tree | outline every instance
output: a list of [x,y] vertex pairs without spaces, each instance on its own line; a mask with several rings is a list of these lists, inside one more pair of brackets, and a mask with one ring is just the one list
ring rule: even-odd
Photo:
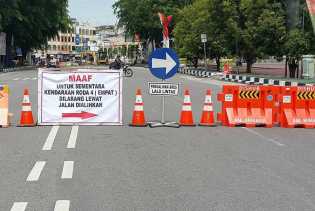
[[176,43],[176,47],[181,56],[191,57],[193,56],[197,56],[201,57],[203,53],[202,45],[200,35],[206,33],[208,38],[207,47],[207,53],[211,58],[215,58],[217,63],[217,70],[220,66],[220,57],[231,55],[231,54],[235,47],[234,36],[237,30],[234,12],[235,10],[234,4],[228,0],[197,0],[191,5],[179,11],[174,32]]
[[241,0],[237,3],[240,9],[238,14],[239,20],[239,25],[240,49],[240,53],[247,63],[247,73],[250,73],[252,66],[255,62],[257,57],[262,57],[266,55],[275,55],[280,56],[283,51],[280,50],[285,40],[285,22],[284,13],[281,6],[273,1],[263,0]]
[[15,47],[21,47],[24,57],[29,50],[36,48],[40,48],[47,44],[47,40],[57,35],[59,31],[65,31],[69,29],[70,21],[67,8],[68,4],[68,0],[57,0],[53,1],[47,0],[35,0],[31,1],[27,0],[1,0],[4,1],[5,8],[0,9],[1,19],[1,25],[4,31],[7,35],[7,63],[10,63],[12,50],[11,45],[12,38],[14,38]]
[[190,4],[192,0],[118,0],[113,6],[115,13],[119,20],[119,24],[125,26],[127,32],[131,35],[138,33],[142,40],[159,43],[162,39],[162,27],[159,20],[158,12],[163,12],[168,15],[175,14],[176,10],[181,7]]

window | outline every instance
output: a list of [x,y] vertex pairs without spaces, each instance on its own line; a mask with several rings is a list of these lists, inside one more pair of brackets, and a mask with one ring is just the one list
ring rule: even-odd
[[53,50],[56,51],[57,47],[56,45],[53,45]]
[[75,42],[75,38],[73,36],[72,38],[72,42],[74,43]]

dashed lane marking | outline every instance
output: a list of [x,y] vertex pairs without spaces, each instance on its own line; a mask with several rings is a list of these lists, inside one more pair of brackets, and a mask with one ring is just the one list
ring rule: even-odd
[[9,210],[12,211],[25,211],[26,208],[28,203],[26,202],[14,202],[14,203],[11,209]]
[[59,130],[59,126],[54,126],[52,127],[50,132],[42,149],[42,150],[47,151],[51,150],[55,139],[58,131]]
[[63,171],[62,172],[61,179],[71,179],[73,176],[74,161],[64,161]]
[[72,126],[72,127],[69,139],[67,146],[68,149],[74,149],[76,146],[76,141],[77,139],[79,126]]
[[24,81],[32,79],[30,78],[25,78],[21,80],[23,80]]
[[16,81],[20,80],[20,78],[15,78],[12,80]]
[[251,133],[261,138],[262,139],[272,143],[276,145],[282,147],[286,145],[284,144],[283,144],[271,138],[269,138],[249,128],[242,127],[242,128],[250,133]]
[[54,211],[69,211],[70,207],[70,201],[68,200],[57,200],[55,206]]
[[34,77],[30,80],[37,80],[37,77]]
[[38,181],[39,178],[44,167],[46,163],[45,161],[37,161],[34,166],[27,178],[27,181]]

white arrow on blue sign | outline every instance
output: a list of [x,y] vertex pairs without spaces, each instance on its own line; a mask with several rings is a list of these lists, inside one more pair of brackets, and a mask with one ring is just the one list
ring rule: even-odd
[[161,49],[156,49],[151,55],[148,62],[149,68],[152,74],[156,77],[160,79],[164,80],[168,79],[172,77],[176,74],[178,69],[179,69],[180,63],[177,55],[176,52],[169,48],[159,48]]

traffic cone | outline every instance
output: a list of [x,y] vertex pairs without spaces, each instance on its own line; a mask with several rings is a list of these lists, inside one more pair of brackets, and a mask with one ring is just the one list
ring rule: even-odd
[[29,90],[27,89],[24,90],[24,95],[22,104],[22,108],[20,122],[19,126],[22,127],[32,127],[36,125],[34,122],[31,106],[31,103],[29,97]]
[[211,91],[212,90],[208,89],[206,95],[204,104],[202,113],[201,120],[199,126],[214,126],[214,114],[212,101],[211,96]]
[[136,95],[136,101],[134,105],[134,108],[132,122],[130,125],[130,126],[137,127],[146,127],[147,125],[146,121],[145,120],[144,107],[143,109],[144,104],[142,98],[141,90],[139,89],[138,88]]
[[178,123],[182,126],[197,126],[194,123],[192,109],[192,105],[190,97],[189,90],[185,90],[184,101],[182,108],[180,120],[180,123]]

